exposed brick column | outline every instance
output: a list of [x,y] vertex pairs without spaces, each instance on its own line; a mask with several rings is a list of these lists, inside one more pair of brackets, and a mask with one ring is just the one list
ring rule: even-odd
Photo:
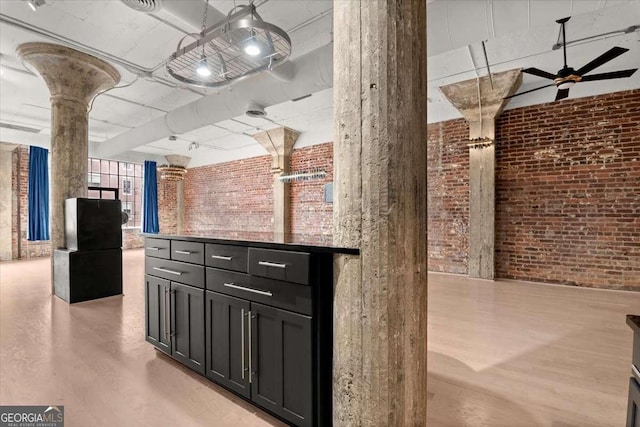
[[278,180],[279,176],[290,173],[290,158],[293,151],[293,147],[299,135],[297,131],[283,127],[254,134],[253,136],[271,155],[273,160],[271,170],[274,175],[273,194],[274,224],[274,240],[277,242],[285,242],[289,241],[290,231],[290,187],[289,183]]
[[333,425],[341,426],[426,426],[427,397],[426,132],[426,2],[411,0],[351,0],[334,2],[334,200],[333,241],[335,245],[360,248],[360,256],[336,255],[334,276]]
[[469,240],[468,273],[470,277],[489,279],[494,279],[495,263],[494,259],[495,249],[495,121],[508,101],[503,98],[514,93],[520,85],[522,80],[520,69],[492,74],[493,88],[488,76],[452,84],[440,88],[443,93],[469,122],[469,138],[472,142],[469,146]]
[[31,65],[41,76],[49,88],[52,111],[51,122],[51,237],[52,251],[61,247],[66,247],[64,228],[64,202],[66,198],[86,197],[88,181],[87,171],[88,161],[88,110],[91,100],[102,91],[111,88],[119,82],[120,74],[113,66],[97,58],[67,47],[46,43],[25,43],[16,48],[18,56]]

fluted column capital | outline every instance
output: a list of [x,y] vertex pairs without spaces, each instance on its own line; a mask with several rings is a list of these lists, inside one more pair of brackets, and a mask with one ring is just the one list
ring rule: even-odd
[[104,61],[88,54],[60,45],[38,42],[21,44],[16,50],[17,55],[33,67],[46,83],[50,92],[52,102],[69,102],[80,103],[88,107],[91,100],[100,92],[116,85],[120,80],[120,74],[116,68]]

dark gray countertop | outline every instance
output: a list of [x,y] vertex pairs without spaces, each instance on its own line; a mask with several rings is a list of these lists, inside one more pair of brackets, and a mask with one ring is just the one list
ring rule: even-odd
[[338,247],[332,245],[331,236],[321,235],[292,235],[290,243],[282,243],[273,241],[273,233],[233,231],[213,231],[211,232],[199,232],[195,234],[176,235],[143,233],[144,237],[155,238],[159,238],[206,243],[227,244],[241,246],[249,246],[268,249],[274,249],[311,252],[318,253],[335,253],[359,255],[359,249]]

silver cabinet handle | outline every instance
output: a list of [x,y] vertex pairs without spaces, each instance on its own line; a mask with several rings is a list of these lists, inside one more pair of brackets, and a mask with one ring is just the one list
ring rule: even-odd
[[287,265],[286,264],[270,262],[266,261],[259,261],[258,264],[262,266],[279,268],[284,269],[286,269]]
[[154,270],[179,276],[183,274],[182,272],[175,271],[159,267],[153,267]]
[[251,312],[249,309],[248,314],[249,321],[248,326],[248,337],[249,353],[248,368],[249,366],[248,372],[249,370],[249,383],[252,383],[252,319]]
[[173,251],[178,254],[190,255],[194,252],[189,251],[177,250]]
[[158,251],[162,248],[156,247],[146,247],[146,249],[153,251]]
[[244,309],[241,309],[241,363],[241,367],[242,371],[241,375],[243,380],[245,379],[245,346],[244,325],[244,319],[245,315],[244,313]]
[[167,342],[171,342],[170,323],[170,292],[169,288],[165,287],[165,317],[164,321],[165,331],[165,335]]
[[631,367],[632,367],[632,371],[636,379],[640,382],[640,372],[636,367],[636,366],[632,364]]
[[258,294],[267,296],[272,297],[272,292],[253,289],[241,286],[236,285],[233,283],[223,283],[223,286],[242,290]]
[[231,261],[233,257],[228,256],[216,255],[211,255],[211,258],[216,259],[228,261]]

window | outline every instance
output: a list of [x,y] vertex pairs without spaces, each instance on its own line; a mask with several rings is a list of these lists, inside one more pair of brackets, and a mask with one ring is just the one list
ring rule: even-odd
[[129,163],[100,159],[89,158],[89,188],[88,198],[94,198],[113,199],[117,198],[121,200],[122,210],[129,215],[129,220],[124,227],[140,227],[142,214],[142,188],[143,168],[141,164]]
[[123,195],[132,195],[132,179],[130,178],[122,178],[122,187],[121,185]]
[[91,186],[100,186],[101,180],[101,174],[99,173],[89,173],[88,176],[88,185]]

